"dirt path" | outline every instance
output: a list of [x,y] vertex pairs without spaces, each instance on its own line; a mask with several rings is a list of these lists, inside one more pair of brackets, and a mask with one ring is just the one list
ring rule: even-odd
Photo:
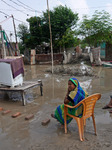
[[[63,103],[64,96],[66,92],[67,88],[67,81],[72,76],[53,75],[45,72],[45,69],[50,66],[36,66],[25,66],[25,75],[24,80],[34,79],[34,80],[38,79],[42,79],[43,83],[43,92],[44,90],[43,96],[40,96],[40,92],[38,87],[30,90],[26,92],[27,106],[21,106],[21,97],[18,92],[15,96],[15,94],[9,94],[10,99],[6,98],[4,100],[2,94],[0,94],[1,97],[0,102],[0,107],[3,107],[5,110],[10,109],[11,113],[3,116],[1,111],[0,114],[0,150],[74,150],[72,149],[79,150],[112,150],[112,114],[109,113],[109,110],[103,110],[102,108],[105,104],[109,102],[109,95],[112,94],[112,81],[111,77],[112,73],[112,69],[108,68],[99,67],[93,68],[97,75],[93,77],[86,76],[88,77],[77,77],[81,84],[81,86],[89,92],[89,94],[100,92],[102,95],[101,99],[97,103],[95,109],[95,115],[97,131],[97,136],[94,135],[92,120],[87,120],[87,123],[85,131],[85,142],[80,142],[78,133],[78,129],[75,121],[72,121],[68,128],[68,133],[66,134],[64,133],[64,129],[60,128],[60,124],[54,119],[49,116],[55,109],[58,105]],[[41,126],[41,122],[50,117],[50,123],[46,126]],[[17,118],[12,118],[11,115],[19,110],[22,115]],[[34,118],[30,120],[26,121],[24,117],[31,113],[34,114]]]

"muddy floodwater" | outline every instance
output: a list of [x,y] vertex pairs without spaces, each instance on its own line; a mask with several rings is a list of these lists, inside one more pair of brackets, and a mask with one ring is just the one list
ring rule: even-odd
[[[39,87],[29,89],[25,93],[25,98],[27,102],[26,106],[22,106],[21,97],[20,93],[6,93],[0,92],[0,107],[3,107],[4,110],[11,110],[11,112],[7,114],[3,115],[1,110],[0,113],[0,150],[83,150],[112,150],[112,112],[110,115],[109,110],[103,110],[102,107],[109,102],[112,91],[112,68],[100,67],[93,67],[95,75],[90,77],[90,76],[75,77],[80,81],[81,86],[86,90],[87,90],[89,94],[97,93],[101,93],[102,97],[96,104],[95,109],[95,118],[96,122],[97,136],[94,135],[94,131],[93,124],[91,119],[87,120],[86,125],[85,132],[85,141],[81,142],[79,139],[78,128],[74,119],[68,126],[68,133],[65,135],[64,130],[57,121],[50,116],[58,105],[62,104],[67,90],[67,83],[69,78],[74,76],[72,76],[57,74],[53,75],[44,71],[51,66],[45,65],[32,65],[34,66],[26,65],[25,70],[24,80],[37,80],[41,79],[43,84],[43,96],[40,95],[40,91]],[[44,126],[40,123],[46,119],[50,119],[49,125]],[[21,115],[16,118],[12,118],[11,115],[17,112],[21,112]],[[25,120],[25,117],[29,115],[29,114],[33,114],[35,117],[29,120]]]

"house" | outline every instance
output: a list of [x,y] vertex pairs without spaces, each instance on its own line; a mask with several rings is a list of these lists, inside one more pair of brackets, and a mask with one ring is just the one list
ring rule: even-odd
[[107,43],[103,42],[99,45],[101,48],[100,53],[101,59],[103,59],[107,61],[112,61],[112,44]]

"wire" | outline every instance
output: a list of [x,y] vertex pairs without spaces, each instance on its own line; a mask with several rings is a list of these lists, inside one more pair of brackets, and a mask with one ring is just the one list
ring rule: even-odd
[[24,5],[33,10],[34,10],[34,9],[25,4],[18,0],[17,1],[23,5]]
[[[8,9],[0,9],[0,10],[9,11],[16,11],[18,10]],[[20,10],[23,11],[25,10]]]
[[32,8],[18,0],[17,0],[18,2],[25,6],[26,6],[34,11],[38,12],[39,13],[43,13]]
[[22,23],[26,24],[28,24],[24,22],[18,19],[17,19],[14,17],[15,20]]
[[6,19],[1,22],[0,23],[1,24],[11,18],[13,16],[10,16],[10,17]]
[[17,11],[21,11],[20,12],[27,15],[28,16],[30,14],[27,14],[20,10],[7,3],[3,0],[0,0],[3,2],[7,5],[17,10]]
[[18,6],[23,7],[25,9],[29,10],[30,11],[34,11],[34,10],[29,9],[17,3],[12,0],[9,0]]
[[[1,11],[0,12],[1,13],[7,16],[5,16],[5,17],[9,16],[7,17],[11,17],[9,15]],[[18,19],[14,18],[15,20],[26,24],[26,23]]]
[[5,13],[1,11],[0,12],[1,13],[5,15],[11,17]]

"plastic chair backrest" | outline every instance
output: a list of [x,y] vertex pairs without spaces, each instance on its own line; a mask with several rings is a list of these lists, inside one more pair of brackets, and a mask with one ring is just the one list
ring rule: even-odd
[[83,116],[85,119],[91,117],[94,112],[94,108],[97,100],[99,100],[101,96],[101,94],[97,93],[95,94],[94,94],[90,96],[89,96],[86,98],[81,102],[83,105]]

